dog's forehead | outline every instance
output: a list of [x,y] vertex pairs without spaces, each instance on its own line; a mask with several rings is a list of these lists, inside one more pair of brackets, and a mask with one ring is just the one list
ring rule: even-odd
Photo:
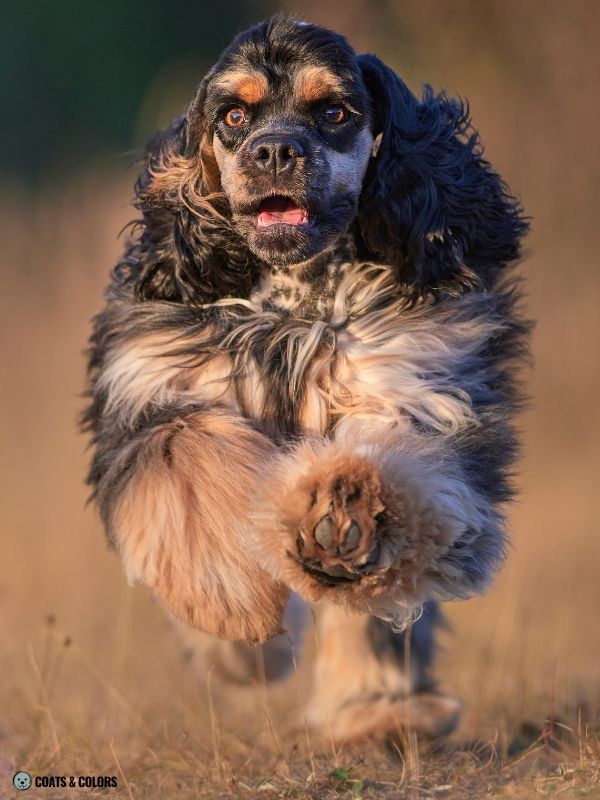
[[209,98],[221,95],[234,96],[249,104],[261,102],[269,95],[283,94],[293,100],[312,102],[331,97],[348,95],[360,90],[362,82],[353,51],[342,37],[324,29],[296,21],[288,21],[284,28],[275,27],[240,35],[224,52],[213,73],[208,89]]
[[270,96],[282,94],[291,100],[309,103],[329,98],[346,96],[358,87],[352,77],[324,64],[305,64],[299,63],[293,67],[289,66],[285,69],[264,69],[249,62],[245,65],[239,65],[216,74],[213,79],[210,94],[236,97],[248,104],[260,103]]

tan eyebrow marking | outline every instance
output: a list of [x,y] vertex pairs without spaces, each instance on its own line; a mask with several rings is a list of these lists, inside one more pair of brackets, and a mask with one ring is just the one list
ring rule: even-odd
[[303,68],[297,75],[294,82],[294,96],[297,98],[306,102],[312,102],[324,99],[335,93],[340,93],[343,89],[342,84],[338,76],[325,67],[312,66]]
[[260,102],[266,96],[268,89],[268,82],[266,77],[263,73],[256,71],[248,71],[238,70],[224,73],[216,79],[216,86],[230,94],[235,95],[242,101],[250,105]]

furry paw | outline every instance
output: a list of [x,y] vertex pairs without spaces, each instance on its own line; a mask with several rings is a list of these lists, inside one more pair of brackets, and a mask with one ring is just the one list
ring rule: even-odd
[[340,744],[372,739],[404,740],[403,732],[415,731],[420,738],[431,739],[449,735],[455,728],[460,718],[461,704],[456,698],[446,695],[429,692],[424,692],[401,697],[395,697],[382,693],[370,698],[366,697],[348,698],[341,707],[333,709],[313,709],[309,714],[309,724],[316,729],[322,731],[323,736]]
[[368,610],[373,597],[382,593],[395,577],[389,572],[396,546],[390,534],[390,521],[395,518],[397,501],[387,482],[382,478],[379,465],[370,458],[327,444],[304,443],[297,450],[278,461],[270,473],[266,473],[260,492],[254,500],[252,517],[253,529],[249,538],[254,557],[264,569],[308,600],[315,601],[326,598],[363,611]]
[[372,572],[378,561],[381,549],[377,536],[378,526],[383,522],[385,509],[381,494],[381,480],[374,465],[356,456],[341,455],[323,464],[299,481],[296,491],[304,498],[306,512],[299,521],[295,545],[298,559],[306,572],[325,586],[331,587],[358,580]]
[[257,563],[273,577],[312,602],[326,599],[358,612],[375,614],[402,624],[427,597],[431,589],[431,577],[438,568],[442,557],[465,528],[464,510],[469,508],[458,491],[456,501],[451,493],[454,483],[400,450],[384,454],[372,447],[350,450],[342,444],[325,442],[306,442],[275,460],[263,476],[259,490],[252,503],[251,528],[245,538]]

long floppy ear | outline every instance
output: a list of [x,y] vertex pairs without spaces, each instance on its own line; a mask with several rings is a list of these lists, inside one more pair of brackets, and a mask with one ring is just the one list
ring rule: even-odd
[[483,158],[478,136],[471,127],[467,109],[462,103],[443,94],[435,95],[429,86],[425,87],[422,99],[418,100],[396,74],[374,55],[358,56],[364,81],[372,101],[375,134],[380,135],[379,146],[368,167],[360,200],[357,224],[366,256],[395,267],[402,282],[419,291],[439,288],[456,293],[474,285],[491,286],[499,269],[519,256],[519,240],[527,228],[518,202],[510,196],[500,177]]
[[142,213],[142,219],[134,225],[135,236],[128,244],[123,258],[115,270],[116,279],[133,283],[137,296],[141,298],[193,303],[210,302],[227,295],[242,296],[249,291],[254,279],[254,262],[246,246],[231,224],[229,204],[221,190],[220,175],[212,147],[212,136],[205,121],[203,111],[207,78],[198,89],[192,102],[184,115],[174,120],[167,129],[156,134],[148,143],[145,155],[145,167],[135,186],[136,206]]

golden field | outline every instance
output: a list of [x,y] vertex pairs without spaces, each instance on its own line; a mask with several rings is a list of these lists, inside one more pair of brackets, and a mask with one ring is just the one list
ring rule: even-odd
[[196,798],[231,797],[379,797],[383,798],[600,797],[600,528],[596,506],[600,481],[600,312],[598,102],[600,4],[593,2],[489,2],[413,0],[368,5],[361,2],[292,4],[310,18],[344,31],[359,50],[374,49],[416,88],[425,80],[468,98],[488,156],[521,199],[533,222],[522,270],[527,280],[530,314],[538,321],[533,340],[535,367],[528,378],[533,404],[523,418],[524,450],[519,479],[521,495],[511,514],[512,549],[504,571],[485,597],[446,606],[452,632],[445,633],[437,671],[442,687],[462,698],[465,705],[460,729],[447,741],[428,748],[408,740],[403,753],[372,745],[334,750],[291,723],[301,717],[310,681],[308,658],[285,684],[233,689],[199,676],[185,659],[174,631],[144,589],[127,586],[118,558],[107,549],[93,508],[85,506],[85,441],[77,432],[89,318],[101,308],[103,287],[121,246],[117,233],[133,215],[128,205],[135,172],[124,159],[98,160],[73,175],[52,174],[36,192],[19,185],[2,187],[0,328],[2,348],[0,626],[0,798],[17,796],[10,783],[16,769],[51,775],[117,775],[120,788],[107,791],[32,789],[24,797]]

